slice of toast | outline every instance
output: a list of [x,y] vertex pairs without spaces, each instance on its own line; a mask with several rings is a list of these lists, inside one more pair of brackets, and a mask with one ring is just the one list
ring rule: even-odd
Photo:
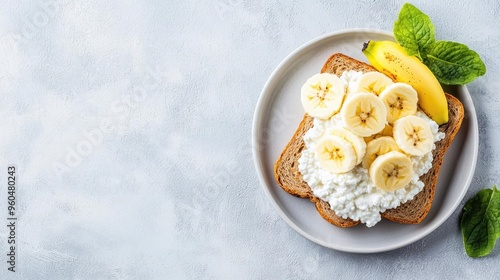
[[[436,143],[436,148],[433,152],[433,164],[431,169],[425,174],[420,177],[425,186],[423,190],[414,197],[414,199],[407,202],[394,209],[389,209],[382,213],[382,217],[392,221],[407,224],[413,224],[420,223],[425,217],[429,211],[434,197],[439,171],[443,161],[446,151],[450,145],[461,125],[464,115],[464,108],[460,101],[451,95],[445,94],[448,101],[449,117],[449,123],[440,126],[439,130],[447,135],[444,139]],[[350,227],[358,225],[361,222],[348,219],[344,219],[336,214],[330,207],[329,203],[322,200],[314,196],[311,189],[303,179],[301,174],[298,169],[298,161],[305,146],[303,139],[304,134],[313,126],[313,118],[305,114],[297,130],[290,141],[282,152],[275,164],[274,169],[275,180],[282,189],[291,194],[300,197],[309,199],[314,203],[320,215],[326,220],[332,224],[341,227]],[[339,76],[345,71],[351,70],[363,72],[377,71],[372,66],[340,53],[335,53],[325,63],[320,73],[328,72]]]

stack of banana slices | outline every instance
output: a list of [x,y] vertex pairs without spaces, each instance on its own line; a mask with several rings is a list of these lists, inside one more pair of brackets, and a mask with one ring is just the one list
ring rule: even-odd
[[359,164],[368,170],[370,178],[378,188],[387,191],[393,191],[404,187],[411,181],[413,170],[410,156],[422,156],[432,151],[434,140],[429,123],[416,115],[418,97],[417,93],[410,85],[403,83],[395,83],[389,78],[380,72],[370,72],[362,75],[354,85],[348,91],[338,76],[327,73],[317,74],[308,79],[301,89],[301,101],[306,113],[315,118],[328,119],[335,115],[340,114],[342,126],[327,131],[317,143],[315,152],[321,166],[332,173],[347,173]]

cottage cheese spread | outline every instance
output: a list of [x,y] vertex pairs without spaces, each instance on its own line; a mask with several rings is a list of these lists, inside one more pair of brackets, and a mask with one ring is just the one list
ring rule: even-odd
[[[343,119],[338,114],[326,120],[314,118],[314,125],[303,137],[306,146],[299,160],[299,170],[303,176],[304,181],[309,185],[315,196],[329,203],[335,213],[345,219],[349,218],[355,221],[360,221],[370,228],[381,220],[381,213],[388,209],[395,208],[411,199],[424,188],[424,184],[419,178],[431,168],[433,159],[432,151],[422,156],[411,156],[413,171],[412,179],[406,187],[392,191],[385,191],[376,187],[370,177],[367,169],[359,165],[347,173],[335,174],[322,168],[315,153],[315,145],[325,132],[335,127],[343,126]],[[438,131],[438,125],[423,112],[418,111],[416,115],[430,124],[431,129],[435,143],[445,137],[444,133]],[[348,90],[348,94],[353,84],[363,73],[352,71],[346,71],[340,78]]]

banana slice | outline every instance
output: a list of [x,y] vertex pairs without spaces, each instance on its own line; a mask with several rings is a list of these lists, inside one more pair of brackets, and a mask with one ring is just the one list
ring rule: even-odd
[[420,156],[432,151],[434,141],[429,123],[417,116],[407,116],[397,120],[394,124],[393,133],[394,138],[399,147],[406,153],[411,155]]
[[362,166],[367,169],[369,169],[374,160],[378,157],[392,151],[401,151],[395,140],[389,136],[382,136],[384,137],[377,138],[369,142],[366,147],[366,152],[364,157],[362,161]]
[[345,101],[341,110],[341,114],[346,127],[349,130],[355,134],[362,137],[368,137],[381,131],[385,127],[387,111],[385,106],[380,98],[370,93],[358,93]]
[[386,191],[393,191],[405,187],[411,180],[413,169],[411,161],[409,157],[402,153],[397,151],[392,151],[376,158],[371,165],[369,170],[369,174],[375,185],[379,188]]
[[393,84],[393,81],[385,75],[379,72],[369,72],[362,75],[354,87],[353,91],[354,93],[363,92],[372,93],[378,96],[385,88]]
[[356,163],[356,154],[353,145],[347,141],[337,136],[331,135],[324,135],[318,142],[316,146],[316,154],[319,160],[320,165],[327,170],[334,173],[343,173],[347,172],[351,170],[355,167]]
[[409,85],[404,83],[395,83],[385,88],[379,96],[385,104],[387,111],[387,121],[391,124],[395,122],[398,119],[402,117],[415,114],[417,110],[418,95],[416,91]]
[[327,119],[339,111],[343,103],[345,92],[344,85],[340,79],[340,78],[335,75],[328,73],[322,73],[311,76],[301,88],[301,102],[306,113],[313,117],[321,119]]
[[356,165],[362,162],[366,149],[367,145],[364,141],[364,139],[345,129],[340,127],[335,128],[328,131],[328,134],[331,135],[337,136],[345,140],[350,143],[353,147],[356,155]]

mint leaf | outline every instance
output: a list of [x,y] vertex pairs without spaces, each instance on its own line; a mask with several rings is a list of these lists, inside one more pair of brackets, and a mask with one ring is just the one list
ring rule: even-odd
[[499,192],[495,185],[493,189],[485,189],[478,192],[476,196],[470,199],[464,206],[461,221],[461,229],[465,247],[467,254],[472,257],[480,257],[488,255],[493,249],[497,240],[500,236],[500,190]]
[[406,51],[411,56],[416,56],[427,65],[439,81],[443,84],[463,85],[486,73],[486,68],[483,62],[477,53],[460,43],[435,40],[435,29],[430,18],[413,5],[405,3],[401,9],[397,20],[394,25],[393,33],[397,41]]
[[409,3],[405,3],[400,11],[398,18],[394,25],[393,32],[396,39],[399,44],[404,47],[408,54],[411,55],[417,56],[421,61],[425,59],[426,49],[432,45],[435,41],[435,29],[429,17],[423,13],[417,8]]
[[486,74],[486,68],[483,62],[477,53],[466,46],[459,43],[447,41],[436,41],[428,50],[427,57],[424,62],[430,69],[441,83],[449,85],[451,84],[458,85],[467,84],[479,76]]

